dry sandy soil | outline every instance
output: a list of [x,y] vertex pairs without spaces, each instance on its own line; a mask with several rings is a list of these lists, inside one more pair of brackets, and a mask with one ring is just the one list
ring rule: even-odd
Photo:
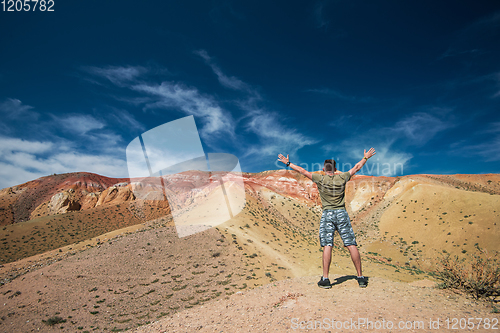
[[[0,332],[107,332],[128,331],[139,325],[138,332],[289,332],[316,327],[317,331],[363,332],[374,330],[360,325],[364,318],[376,325],[405,325],[403,331],[414,332],[430,331],[428,322],[440,320],[440,331],[458,331],[445,329],[446,319],[477,318],[500,319],[499,314],[493,312],[490,304],[476,301],[465,296],[435,288],[435,282],[423,275],[415,275],[408,271],[395,272],[394,268],[366,257],[363,261],[365,274],[369,277],[369,286],[362,290],[350,274],[353,270],[352,265],[343,252],[335,251],[331,280],[335,285],[329,291],[316,286],[319,276],[299,276],[290,278],[268,279],[246,279],[250,272],[248,261],[233,244],[221,245],[203,240],[218,239],[224,234],[213,229],[181,239],[177,238],[172,227],[150,227],[142,231],[116,236],[98,245],[78,251],[56,252],[45,258],[46,263],[2,286],[0,295],[1,317]],[[350,322],[348,328],[329,330],[333,321]],[[57,316],[66,321],[50,326],[43,322]],[[169,254],[165,245],[172,242],[178,250]],[[199,244],[196,253],[190,252],[193,243]],[[400,329],[379,329],[375,331],[396,331]],[[320,260],[318,255],[312,261],[317,264]],[[21,263],[11,263],[11,268]],[[469,331],[485,331],[477,328]],[[220,253],[215,258],[211,253]]]
[[[428,280],[421,280],[410,283],[396,282],[377,277],[370,278],[368,288],[361,289],[351,275],[332,275],[333,288],[328,290],[316,287],[317,277],[303,277],[271,283],[253,290],[240,292],[224,299],[211,301],[194,310],[185,310],[146,326],[137,329],[136,332],[291,332],[299,331],[352,332],[392,331],[421,332],[491,331],[482,326],[478,329],[479,318],[487,318],[492,322],[498,322],[500,315],[491,313],[491,308],[485,304],[451,292],[434,288],[435,283]],[[474,318],[475,329],[460,329],[460,322],[456,325],[452,318],[463,319]]]

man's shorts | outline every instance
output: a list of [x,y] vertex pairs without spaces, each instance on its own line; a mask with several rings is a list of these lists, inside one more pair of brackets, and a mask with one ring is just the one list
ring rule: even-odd
[[345,209],[336,209],[334,210],[324,210],[322,216],[320,223],[319,233],[320,243],[321,246],[333,246],[333,237],[335,230],[337,230],[345,246],[353,245],[357,245],[355,237],[354,232],[351,225],[349,215]]

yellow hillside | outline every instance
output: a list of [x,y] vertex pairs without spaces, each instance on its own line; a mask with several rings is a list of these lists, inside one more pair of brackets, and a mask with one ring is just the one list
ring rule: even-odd
[[393,198],[394,200],[381,216],[379,224],[380,240],[373,243],[366,248],[370,251],[392,259],[393,263],[427,268],[440,253],[447,253],[460,255],[473,252],[478,247],[491,251],[500,251],[499,235],[500,219],[500,196],[477,192],[471,192],[454,188],[405,179],[403,183],[397,184],[386,193],[387,200]]

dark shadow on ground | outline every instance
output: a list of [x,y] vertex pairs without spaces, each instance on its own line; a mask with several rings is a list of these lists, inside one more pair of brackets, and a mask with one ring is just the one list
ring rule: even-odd
[[[357,277],[353,275],[345,275],[347,276],[343,276],[336,278],[333,282],[332,280],[331,286],[333,286],[341,284],[349,280],[356,280]],[[369,278],[365,276],[365,279],[368,285]]]

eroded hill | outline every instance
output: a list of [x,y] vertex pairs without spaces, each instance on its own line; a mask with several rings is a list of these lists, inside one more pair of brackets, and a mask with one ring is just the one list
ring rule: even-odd
[[[320,274],[321,256],[317,235],[321,211],[316,187],[307,179],[295,173],[283,170],[241,175],[245,188],[246,204],[243,210],[228,221],[213,228],[181,238],[177,235],[168,203],[160,200],[145,200],[136,198],[127,179],[99,179],[97,175],[88,176],[92,181],[82,182],[82,174],[72,174],[2,190],[0,194],[0,205],[4,212],[1,231],[3,264],[0,268],[2,283],[0,298],[5,311],[0,323],[0,332],[48,329],[47,319],[59,317],[67,321],[59,323],[57,331],[94,330],[126,330],[233,294],[279,280]],[[352,219],[362,254],[365,275],[405,282],[428,278],[425,272],[431,269],[438,252],[462,254],[470,252],[477,246],[492,251],[499,250],[498,237],[500,175],[473,175],[439,176],[417,175],[397,178],[356,176],[347,186],[346,207]],[[353,273],[352,262],[337,236],[331,273],[349,275]],[[206,184],[197,179],[197,186],[205,184],[208,192],[198,191],[196,197],[188,196],[180,200],[193,203],[188,213],[200,218],[211,192],[218,191],[217,186]],[[195,173],[182,175],[182,188],[193,188]],[[35,190],[42,183],[50,183],[57,191],[45,187],[39,196]],[[29,212],[21,214],[21,205]]]

